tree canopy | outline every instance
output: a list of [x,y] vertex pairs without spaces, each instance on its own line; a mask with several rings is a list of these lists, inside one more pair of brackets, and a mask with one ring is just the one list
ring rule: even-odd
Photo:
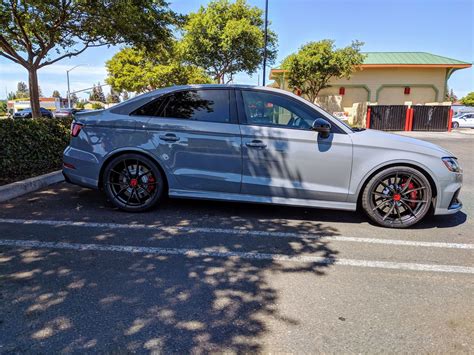
[[52,97],[57,98],[61,98],[61,95],[59,91],[58,90],[54,90],[52,94]]
[[465,97],[461,98],[460,102],[464,105],[469,106],[474,106],[474,92],[469,92]]
[[288,79],[289,85],[293,88],[301,90],[302,94],[307,96],[310,101],[314,102],[320,91],[329,86],[329,81],[334,78],[350,78],[351,74],[363,63],[364,55],[360,53],[360,49],[364,43],[357,41],[353,41],[351,45],[340,49],[336,49],[333,40],[326,39],[316,42],[310,42],[300,48],[300,50],[284,59],[282,67],[288,71]]
[[121,43],[138,44],[145,46],[161,44],[166,44],[172,36],[172,26],[177,23],[178,17],[169,9],[166,0],[115,1],[101,0],[92,1],[72,0],[30,0],[26,1],[13,0],[0,2],[0,55],[24,67],[29,72],[29,94],[33,117],[40,117],[37,71],[43,67],[59,61],[64,58],[69,58],[83,53],[87,48]]
[[[264,20],[262,10],[257,7],[250,7],[245,0],[236,0],[233,4],[228,0],[216,0],[210,2],[206,7],[202,6],[196,13],[190,13],[183,29],[183,39],[180,43],[185,59],[190,63],[203,68],[219,83],[224,83],[232,81],[233,75],[239,72],[244,72],[250,75],[256,72],[261,64],[264,51]],[[268,29],[268,37],[267,56],[269,65],[273,62],[276,56],[277,35]]]
[[100,83],[97,84],[99,85],[93,85],[92,91],[89,97],[89,100],[92,101],[102,102],[105,103],[106,101],[106,100],[102,87]]
[[196,66],[182,63],[176,44],[167,49],[151,50],[132,48],[124,48],[113,56],[106,64],[108,75],[106,82],[119,92],[126,91],[141,93],[163,87],[175,85],[210,83],[211,79],[205,74],[204,70]]
[[29,96],[29,92],[28,87],[26,84],[26,83],[20,81],[20,82],[17,83],[17,90],[15,94],[15,97],[19,99],[26,98],[30,97]]

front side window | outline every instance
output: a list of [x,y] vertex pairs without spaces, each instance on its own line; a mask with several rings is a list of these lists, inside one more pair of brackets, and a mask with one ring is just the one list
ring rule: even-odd
[[253,125],[264,125],[285,128],[310,129],[315,119],[323,116],[318,116],[316,112],[310,112],[302,107],[302,104],[279,95],[270,93],[250,91],[243,90],[242,96],[247,123]]
[[168,96],[166,101],[160,111],[159,117],[186,119],[211,122],[230,123],[230,117],[229,90],[190,90],[186,91],[177,92]]

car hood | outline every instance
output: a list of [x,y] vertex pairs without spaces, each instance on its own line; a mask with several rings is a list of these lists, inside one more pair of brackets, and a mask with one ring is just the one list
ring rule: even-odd
[[353,143],[358,145],[376,147],[394,150],[413,152],[440,157],[454,156],[451,152],[435,144],[422,140],[376,130],[367,129],[367,130],[352,133]]

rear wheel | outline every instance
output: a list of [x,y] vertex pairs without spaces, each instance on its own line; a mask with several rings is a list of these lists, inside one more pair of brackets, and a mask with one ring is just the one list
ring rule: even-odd
[[426,177],[422,173],[415,169],[408,167],[392,167],[378,173],[369,181],[363,193],[362,200],[362,206],[367,215],[375,222],[381,226],[393,228],[405,228],[414,225],[423,219],[429,210],[432,197],[432,192],[430,184]]
[[456,129],[459,128],[459,123],[457,122],[452,122],[452,128]]
[[124,154],[113,159],[105,168],[103,179],[103,184],[104,190],[109,200],[117,207],[123,210],[131,212],[137,212],[146,210],[151,208],[159,201],[163,194],[164,178],[161,172],[153,161],[146,157],[138,154]]

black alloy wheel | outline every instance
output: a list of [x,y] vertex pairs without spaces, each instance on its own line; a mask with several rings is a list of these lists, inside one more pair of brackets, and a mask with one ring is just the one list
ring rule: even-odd
[[422,220],[430,209],[432,198],[432,191],[430,183],[422,173],[415,169],[408,167],[392,167],[377,174],[370,180],[365,189],[362,198],[362,205],[364,210],[371,219],[378,224],[385,227],[396,228],[405,228],[413,225]]
[[151,208],[159,201],[163,194],[164,182],[164,178],[161,172],[152,160],[144,156],[137,154],[125,154],[115,158],[109,163],[105,169],[103,177],[103,188],[109,200],[119,209],[131,212],[137,212],[146,210]]

